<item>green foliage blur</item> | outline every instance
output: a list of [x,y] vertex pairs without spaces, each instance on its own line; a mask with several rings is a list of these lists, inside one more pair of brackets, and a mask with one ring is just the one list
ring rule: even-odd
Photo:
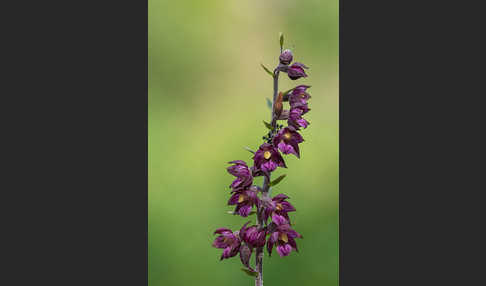
[[257,149],[267,131],[262,122],[271,120],[266,98],[272,97],[272,78],[260,67],[261,63],[273,69],[278,62],[279,50],[279,32],[284,32],[285,46],[294,52],[294,59],[309,66],[308,78],[292,82],[284,73],[280,78],[280,90],[287,90],[299,84],[311,85],[310,112],[305,116],[312,124],[302,132],[305,141],[301,146],[301,160],[292,155],[284,156],[289,169],[278,169],[273,178],[286,173],[286,178],[272,190],[272,194],[286,193],[298,211],[291,214],[295,229],[305,237],[297,241],[300,252],[281,259],[275,251],[273,256],[264,258],[264,285],[338,285],[338,21],[338,0],[299,0],[289,1],[265,0],[149,0],[148,46],[149,108],[148,128],[149,170],[149,286],[176,285],[254,285],[253,279],[241,271],[241,263],[237,257],[219,262],[221,251],[210,246],[214,238],[212,232],[219,227],[237,229],[248,220],[255,220],[254,216],[247,219],[228,214],[229,185],[234,178],[225,171],[228,161],[242,159],[252,165],[251,154],[243,148]]

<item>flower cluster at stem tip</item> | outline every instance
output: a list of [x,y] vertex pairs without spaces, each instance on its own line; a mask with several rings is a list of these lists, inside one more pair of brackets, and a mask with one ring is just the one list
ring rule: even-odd
[[[231,189],[228,205],[236,206],[232,214],[247,217],[253,214],[257,214],[258,224],[252,225],[244,224],[240,230],[233,231],[227,228],[219,228],[213,233],[218,235],[213,242],[214,247],[223,249],[221,260],[239,255],[244,266],[253,271],[249,264],[250,257],[255,248],[261,248],[265,246],[270,256],[274,247],[281,257],[287,256],[293,251],[298,251],[295,238],[302,238],[302,235],[295,231],[292,227],[289,213],[296,211],[293,205],[288,201],[289,197],[284,194],[279,194],[273,197],[268,196],[269,181],[272,187],[279,182],[282,176],[274,182],[270,182],[271,173],[278,168],[287,168],[283,155],[293,155],[300,159],[300,144],[305,141],[299,131],[308,127],[310,123],[302,116],[309,112],[308,102],[311,97],[307,90],[311,87],[307,85],[299,85],[285,93],[279,93],[280,100],[288,102],[290,109],[275,111],[275,103],[272,117],[276,116],[271,126],[267,126],[271,131],[263,137],[264,141],[254,153],[253,160],[253,166],[249,167],[245,161],[241,160],[230,161],[227,170],[235,178],[229,187]],[[285,72],[292,81],[307,76],[304,70],[309,68],[302,63],[294,62],[292,65],[293,53],[287,49],[282,51],[279,57],[279,63],[273,75],[278,77],[278,72]],[[254,185],[254,177],[264,176],[268,185],[261,187]],[[287,122],[286,127],[282,124],[277,124],[278,120]]]

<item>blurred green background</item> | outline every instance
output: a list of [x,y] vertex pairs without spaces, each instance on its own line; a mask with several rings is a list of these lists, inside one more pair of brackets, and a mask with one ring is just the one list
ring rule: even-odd
[[276,253],[270,259],[265,252],[264,265],[264,285],[338,285],[338,17],[338,0],[296,0],[292,1],[224,0],[212,1],[190,0],[149,0],[148,46],[149,58],[149,202],[149,286],[176,285],[254,285],[253,279],[244,274],[238,257],[220,261],[221,250],[210,247],[214,237],[211,233],[218,227],[239,228],[247,219],[225,213],[233,208],[226,205],[229,195],[228,186],[234,178],[225,171],[228,161],[240,159],[252,164],[251,154],[242,147],[258,148],[266,131],[262,121],[270,119],[270,112],[266,105],[266,97],[272,97],[272,79],[260,68],[260,62],[272,68],[277,64],[279,52],[278,35],[282,31],[285,36],[285,47],[293,49],[294,59],[309,66],[308,78],[291,82],[284,73],[280,81],[280,90],[286,90],[299,84],[312,84],[310,105],[311,111],[305,116],[312,124],[302,132],[305,141],[301,146],[301,160],[296,159],[293,155],[285,156],[288,169],[278,169],[275,174],[289,174],[273,191],[273,195],[283,192],[291,197],[291,203],[298,209],[292,216],[295,229],[305,237],[297,241],[300,252],[281,259]]

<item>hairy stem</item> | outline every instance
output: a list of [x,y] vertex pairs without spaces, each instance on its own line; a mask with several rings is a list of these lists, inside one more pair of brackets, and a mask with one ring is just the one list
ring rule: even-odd
[[[264,253],[263,251],[264,247],[258,247],[256,250],[256,258],[255,256],[256,262],[255,267],[258,275],[255,279],[255,286],[263,286],[263,259]],[[278,92],[278,85],[279,71],[277,67],[274,71],[273,92],[272,113],[272,117],[271,124],[273,129],[276,129],[276,125],[277,119],[275,112],[274,113],[275,107],[275,103],[277,98]],[[269,197],[269,193],[270,173],[268,176],[264,176],[262,191],[262,195],[264,200]],[[260,228],[264,228],[263,213],[263,206],[261,206],[257,212],[257,222]]]

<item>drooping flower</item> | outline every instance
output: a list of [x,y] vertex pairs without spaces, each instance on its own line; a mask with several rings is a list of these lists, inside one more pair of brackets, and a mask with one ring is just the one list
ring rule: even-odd
[[289,255],[292,250],[298,251],[297,245],[294,238],[302,238],[302,236],[290,227],[290,225],[284,217],[276,214],[272,215],[272,222],[269,227],[271,229],[271,233],[269,238],[267,241],[267,250],[270,256],[274,245],[276,245],[277,252],[281,257]]
[[286,49],[280,54],[279,59],[280,63],[284,65],[288,65],[292,62],[293,58],[293,56],[292,52],[288,49]]
[[236,189],[238,190],[233,189],[232,192],[233,193],[228,201],[228,205],[237,205],[233,213],[238,214],[243,217],[247,217],[250,213],[255,204],[258,208],[259,203],[259,199],[257,195],[257,187],[253,186],[245,189]]
[[311,86],[304,85],[300,85],[295,88],[292,91],[289,96],[289,102],[291,107],[297,107],[308,104],[307,103],[307,101],[312,97],[305,91]]
[[264,204],[265,208],[263,214],[263,218],[265,222],[271,215],[276,214],[282,216],[290,223],[290,219],[288,215],[288,212],[292,212],[296,210],[293,206],[293,205],[286,201],[289,197],[284,194],[278,194],[269,201]]
[[[305,109],[298,107],[295,108],[290,109],[288,121],[287,121],[289,126],[293,126],[294,128],[298,130],[302,127],[302,128],[306,128],[310,123],[301,116],[305,113]],[[307,112],[309,110],[307,107]]]
[[262,170],[264,172],[270,172],[274,171],[278,167],[282,167],[287,168],[284,161],[282,157],[278,151],[273,145],[268,143],[263,143],[255,153],[253,157],[255,166],[258,170]]
[[306,74],[304,69],[308,69],[308,67],[301,63],[297,62],[294,63],[288,67],[287,73],[288,75],[291,80],[296,80],[302,77],[307,77],[307,74]]
[[247,165],[244,161],[240,160],[230,161],[229,163],[234,165],[228,167],[227,170],[232,175],[237,177],[232,183],[230,186],[233,190],[245,188],[251,186],[253,182],[253,178],[252,173]]
[[250,246],[253,247],[262,247],[265,245],[266,239],[266,230],[264,229],[260,229],[259,226],[255,225],[249,227],[245,226],[249,223],[246,223],[240,230],[239,234],[240,238]]
[[274,137],[273,142],[274,146],[277,146],[280,151],[284,154],[293,154],[300,158],[300,153],[298,144],[303,142],[304,140],[300,134],[296,130],[293,126],[289,126],[280,130],[276,136]]
[[237,233],[232,232],[230,229],[224,228],[219,228],[213,233],[219,235],[214,241],[212,245],[217,248],[224,249],[220,259],[221,260],[236,256],[238,253],[241,243],[241,241]]

